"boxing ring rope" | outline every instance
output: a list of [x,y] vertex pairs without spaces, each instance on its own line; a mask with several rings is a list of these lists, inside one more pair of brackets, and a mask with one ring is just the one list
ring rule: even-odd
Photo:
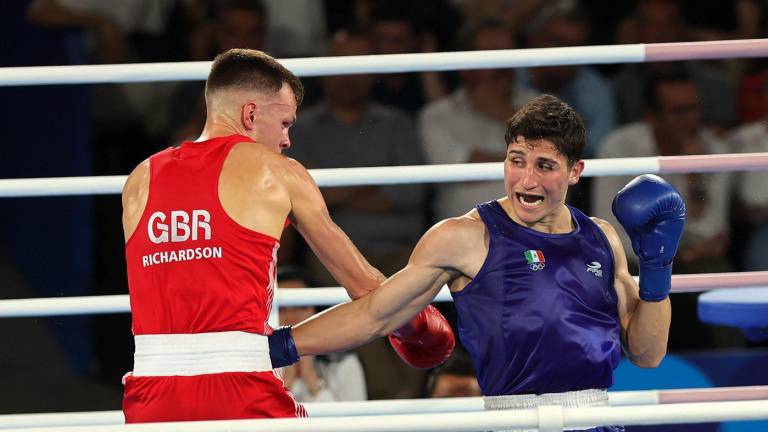
[[[479,397],[463,397],[461,398],[427,399],[408,399],[373,401],[304,403],[310,417],[358,416],[379,415],[450,413],[483,411],[483,400]],[[626,406],[735,401],[768,400],[768,386],[746,386],[703,389],[691,389],[624,391],[609,392],[609,402],[611,406]],[[121,424],[125,421],[121,410],[110,411],[0,415],[0,430],[16,428],[49,427],[80,425],[108,425]]]
[[[397,166],[350,168],[314,169],[309,171],[320,187],[379,185],[481,181],[495,181],[503,179],[503,162],[456,164]],[[586,177],[650,174],[695,173],[768,170],[768,153],[734,153],[730,154],[592,159],[585,160],[585,170],[582,175]],[[120,193],[127,176],[93,176],[89,177],[72,177],[5,179],[0,180],[0,197],[66,196],[70,195],[111,194]]]
[[581,428],[604,424],[642,425],[661,424],[675,424],[764,419],[768,410],[768,400],[740,401],[672,404],[668,405],[577,408],[565,408],[557,406],[542,406],[532,409],[467,412],[431,413],[368,416],[322,417],[308,418],[240,420],[152,423],[121,425],[87,425],[51,427],[8,428],[5,432],[156,432],[172,430],[178,432],[262,431],[323,432],[365,431],[370,432],[409,431],[472,431],[516,428],[521,429],[537,429],[541,432],[561,431],[565,428]]
[[[768,40],[764,39],[646,44],[631,44],[549,48],[378,55],[281,59],[282,64],[299,76],[315,76],[372,73],[390,73],[473,69],[595,64],[633,63],[682,60],[762,57],[768,55]],[[116,64],[104,65],[50,66],[0,68],[0,86],[67,84],[81,84],[204,80],[209,72],[211,61],[197,62]]]
[[[0,300],[0,318],[58,316],[84,314],[130,313],[129,295],[117,295],[85,296],[14,299]],[[676,275],[672,276],[672,293],[691,292],[701,292],[713,289],[768,286],[768,271],[751,272],[715,273]],[[331,306],[348,301],[349,297],[344,288],[338,287],[325,287],[323,288],[298,288],[287,290],[277,290],[275,304],[282,306]],[[444,285],[434,301],[452,301],[448,288]]]

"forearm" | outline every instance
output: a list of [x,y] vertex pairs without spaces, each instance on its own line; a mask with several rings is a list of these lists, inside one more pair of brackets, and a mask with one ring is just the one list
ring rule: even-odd
[[642,367],[657,367],[666,353],[671,317],[671,306],[669,298],[658,302],[649,302],[638,300],[634,311],[631,316],[627,331],[627,349],[630,360],[636,365]]
[[380,288],[357,300],[336,306],[301,323],[293,328],[293,337],[299,355],[321,354],[348,350],[364,344],[378,337],[382,337],[401,327],[429,304],[446,280],[442,274],[435,272],[427,274],[411,271],[407,267],[391,278]]
[[378,288],[386,278],[379,270],[370,265],[362,255],[350,242],[349,245],[344,245],[339,247],[341,256],[328,259],[321,259],[321,261],[339,283],[344,287],[351,299],[357,299]]
[[[361,297],[380,286],[382,282],[386,279],[384,275],[370,264],[341,229],[328,219],[324,226],[319,226],[319,221],[317,222],[313,236],[303,235],[319,259],[338,282],[346,289],[349,296],[353,299]],[[298,226],[299,231],[303,234],[302,227]]]
[[292,328],[292,334],[297,351],[300,356],[309,355],[318,355],[349,350],[364,344],[377,337],[381,325],[375,317],[371,317],[367,313],[369,305],[366,297],[358,300],[338,305],[312,317]]

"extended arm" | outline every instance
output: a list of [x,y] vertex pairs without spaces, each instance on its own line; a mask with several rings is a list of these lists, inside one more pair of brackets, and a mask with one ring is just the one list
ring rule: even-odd
[[360,299],[337,306],[300,324],[293,329],[293,336],[299,355],[317,354],[351,349],[399,328],[428,305],[443,285],[460,274],[455,265],[455,251],[460,250],[455,243],[458,236],[452,230],[453,222],[447,221],[434,227],[424,235],[414,250],[407,266],[387,280],[380,288]]
[[[331,221],[327,208],[317,187],[307,171],[295,161],[287,160],[294,165],[295,175],[289,177],[287,181],[296,228],[303,235],[325,266],[346,289],[351,298],[357,298],[378,287],[385,277],[368,263],[339,227]],[[390,341],[394,349],[402,359],[412,366],[422,368],[430,368],[441,364],[452,352],[455,342],[450,326],[438,310],[430,306],[425,309],[409,323],[390,336]]]

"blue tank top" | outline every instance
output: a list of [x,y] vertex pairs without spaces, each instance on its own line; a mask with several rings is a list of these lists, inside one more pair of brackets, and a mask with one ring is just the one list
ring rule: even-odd
[[461,341],[471,355],[483,394],[489,396],[575,391],[593,388],[606,389],[612,385],[613,373],[620,359],[620,331],[614,279],[614,261],[610,246],[603,232],[592,220],[577,209],[569,207],[575,229],[567,234],[547,234],[524,227],[513,221],[496,200],[476,206],[491,238],[487,258],[476,276],[462,291],[452,294],[458,314],[458,328]]

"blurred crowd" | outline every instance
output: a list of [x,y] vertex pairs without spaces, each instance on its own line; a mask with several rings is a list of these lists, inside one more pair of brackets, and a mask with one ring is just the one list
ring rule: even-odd
[[[536,48],[759,38],[768,35],[768,1],[646,0],[611,2],[592,0],[150,0],[9,0],[1,21],[7,44],[1,66],[190,61],[204,61],[229,48],[256,48],[281,58]],[[768,62],[764,59],[725,60],[334,76],[302,79],[307,89],[287,154],[310,168],[329,168],[492,162],[503,161],[505,121],[528,99],[543,92],[559,96],[582,114],[589,132],[585,158],[690,155],[768,151]],[[40,177],[78,175],[124,175],[151,153],[196,137],[204,123],[203,81],[184,82],[0,88],[5,104],[2,114],[5,156],[0,161],[0,177]],[[1,202],[0,258],[11,264],[32,291],[20,297],[127,293],[118,196]],[[674,273],[768,270],[768,172],[674,174],[667,176],[687,201],[688,218]],[[432,185],[342,187],[322,189],[332,216],[375,267],[390,275],[404,266],[417,239],[434,222],[466,213],[477,203],[504,195],[501,181]],[[353,353],[304,360],[286,372],[286,382],[302,400],[344,400],[480,394],[464,352],[432,375],[406,367],[384,342],[376,342]],[[50,326],[75,371],[118,384],[120,375],[131,368],[132,347],[129,316],[98,316],[54,320]],[[696,295],[675,295],[670,350],[705,349],[748,346],[738,333],[701,324],[696,318]],[[300,237],[289,230],[280,241],[281,287],[337,286]],[[614,223],[610,201],[630,177],[584,178],[573,190],[568,203]],[[315,312],[314,307],[281,311],[281,320],[296,321]],[[453,318],[449,303],[441,309]]]

